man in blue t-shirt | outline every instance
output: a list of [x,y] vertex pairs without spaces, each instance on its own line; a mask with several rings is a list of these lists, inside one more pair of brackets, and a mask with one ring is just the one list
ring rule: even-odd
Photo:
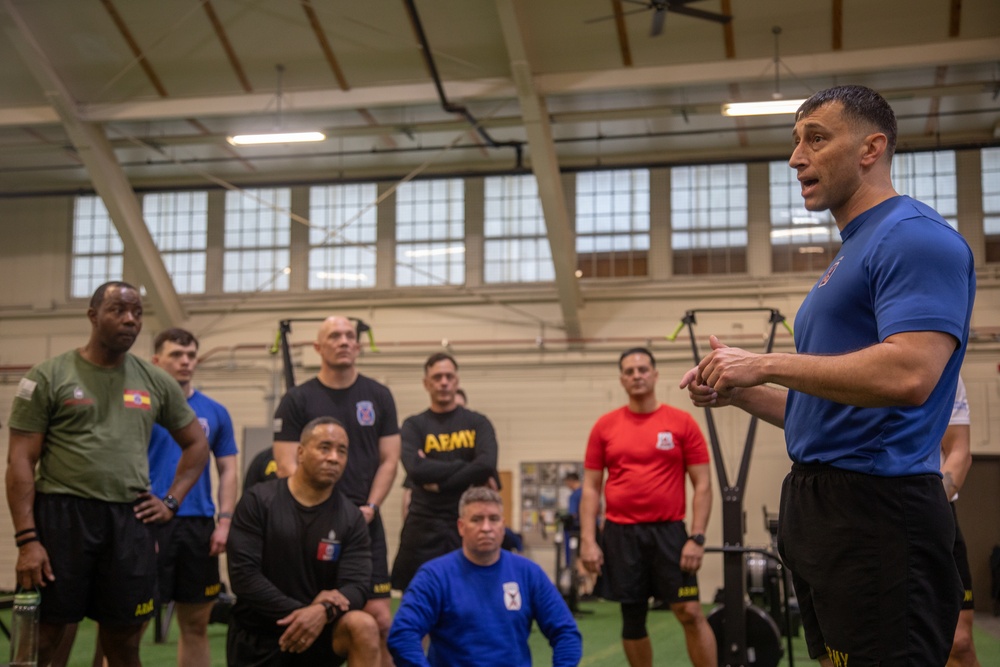
[[[205,433],[216,464],[219,480],[217,521],[212,495],[210,470],[208,464],[173,518],[158,529],[158,570],[161,605],[174,600],[180,632],[177,657],[178,666],[207,667],[212,663],[207,632],[212,607],[220,591],[219,557],[225,550],[237,497],[237,450],[231,418],[223,406],[194,389],[192,382],[198,354],[198,340],[189,332],[178,327],[161,332],[155,339],[153,362],[179,382]],[[158,426],[153,431],[148,454],[153,494],[160,495],[170,486],[181,450],[165,429]]]
[[806,297],[795,320],[796,354],[753,354],[710,338],[712,350],[681,382],[697,407],[736,406],[783,429],[793,467],[782,487],[778,548],[793,575],[810,654],[825,664],[931,665],[947,662],[961,602],[962,588],[952,554],[956,526],[941,483],[939,442],[946,429],[967,344],[975,290],[973,255],[963,238],[931,208],[896,192],[891,181],[891,160],[896,141],[896,120],[892,109],[879,94],[862,86],[840,86],[816,93],[797,110],[790,166],[796,171],[807,210],[830,210],[841,232],[842,245],[830,266]]

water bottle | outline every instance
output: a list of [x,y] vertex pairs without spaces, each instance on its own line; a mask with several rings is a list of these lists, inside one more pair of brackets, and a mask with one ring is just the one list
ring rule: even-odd
[[41,597],[37,590],[19,592],[14,595],[12,613],[10,667],[37,667],[38,661],[38,630],[39,608]]

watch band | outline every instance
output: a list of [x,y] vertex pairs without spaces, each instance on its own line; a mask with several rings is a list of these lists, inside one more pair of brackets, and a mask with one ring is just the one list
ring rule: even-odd
[[168,494],[162,498],[163,504],[170,510],[172,514],[176,514],[179,508],[179,502],[172,494]]
[[325,610],[326,614],[326,623],[328,624],[333,622],[336,617],[337,609],[334,604],[328,601],[321,602],[321,603]]

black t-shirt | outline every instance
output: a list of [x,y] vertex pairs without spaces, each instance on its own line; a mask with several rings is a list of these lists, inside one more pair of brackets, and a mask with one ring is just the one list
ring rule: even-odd
[[273,457],[273,451],[270,447],[258,453],[253,459],[247,469],[243,481],[243,493],[246,493],[251,488],[261,482],[277,478],[277,467]]
[[277,620],[310,603],[321,590],[338,590],[350,601],[351,609],[361,609],[367,601],[371,575],[371,548],[367,525],[359,509],[347,500],[335,489],[328,500],[313,507],[306,507],[298,503],[290,493],[287,478],[260,483],[244,494],[236,508],[227,544],[227,556],[231,586],[237,600],[231,614],[241,627],[251,632],[280,637],[285,628],[275,624]]
[[313,419],[322,416],[333,416],[345,425],[349,442],[347,467],[336,488],[357,505],[366,504],[373,479],[380,464],[379,439],[399,433],[395,403],[389,390],[383,385],[360,374],[354,384],[347,389],[331,389],[315,378],[290,389],[282,399],[275,413],[276,418],[274,440],[299,442],[303,428]]
[[[429,410],[406,419],[401,430],[402,442],[401,458],[413,490],[409,513],[415,516],[458,519],[458,502],[463,492],[472,485],[486,485],[491,477],[497,477],[497,443],[493,426],[484,415],[460,406],[448,413],[436,413]],[[422,486],[431,483],[439,484],[439,492],[426,491]],[[423,451],[426,457],[420,457],[417,451]]]

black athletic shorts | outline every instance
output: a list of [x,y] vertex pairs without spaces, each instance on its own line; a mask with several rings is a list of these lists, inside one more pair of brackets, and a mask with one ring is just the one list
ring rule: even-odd
[[779,552],[792,574],[811,658],[829,654],[834,664],[848,663],[853,667],[911,667],[921,665],[945,665],[950,651],[962,597],[962,587],[952,552],[954,541],[954,520],[939,477],[931,474],[902,477],[878,477],[822,465],[794,465],[782,485],[779,527]]
[[456,522],[452,517],[428,517],[411,514],[407,516],[401,532],[399,548],[392,569],[392,587],[404,592],[420,567],[431,559],[444,555],[461,547],[461,539],[458,533]]
[[372,571],[370,599],[387,598],[391,596],[391,586],[387,558],[387,547],[383,525],[380,512],[376,512],[374,517],[368,528],[371,542],[372,562]]
[[244,630],[231,618],[227,635],[227,666],[232,667],[336,667],[343,664],[347,658],[337,655],[332,648],[332,632],[335,625],[327,625],[309,648],[304,653],[290,653],[281,651],[279,645],[279,636],[269,635]]
[[952,510],[955,521],[955,540],[953,550],[953,554],[960,576],[963,586],[964,593],[962,607],[963,610],[974,610],[974,604],[971,569],[968,558],[966,543],[957,520],[957,514],[955,510],[954,503],[952,503]]
[[209,602],[218,597],[220,589],[219,557],[209,555],[211,538],[215,528],[215,519],[210,517],[176,517],[169,521],[156,527],[158,553],[159,603],[164,604],[170,601],[193,604]]
[[688,537],[683,521],[654,523],[622,524],[606,521],[601,536],[601,545],[604,555],[601,582],[601,597],[623,603],[647,603],[650,596],[671,603],[685,602],[699,599],[697,575],[680,570],[681,552]]
[[60,624],[75,623],[87,616],[99,622],[123,625],[143,623],[153,615],[156,592],[156,558],[154,533],[151,527],[135,519],[133,503],[113,503],[68,495],[35,493],[34,511],[38,535],[47,552],[55,578],[43,588],[40,618],[43,623]]

